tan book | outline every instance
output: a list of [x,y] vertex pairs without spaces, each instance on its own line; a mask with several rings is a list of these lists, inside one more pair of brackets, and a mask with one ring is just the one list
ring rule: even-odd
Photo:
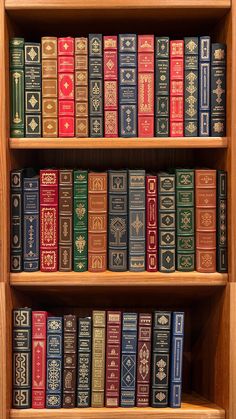
[[105,378],[105,347],[106,325],[106,311],[93,311],[93,330],[92,353],[92,387],[91,406],[97,408],[104,407]]
[[58,137],[58,124],[57,87],[57,37],[42,37],[41,41],[42,45],[42,118],[43,122],[42,127],[42,131],[43,137]]

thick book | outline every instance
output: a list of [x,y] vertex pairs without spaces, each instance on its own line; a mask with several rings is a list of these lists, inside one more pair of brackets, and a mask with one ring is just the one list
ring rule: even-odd
[[74,202],[73,211],[74,211],[73,218],[73,267],[74,271],[79,272],[87,271],[88,267],[88,172],[85,170],[74,170],[74,185],[73,198]]
[[74,124],[75,126],[75,115],[74,86],[75,82],[74,77],[75,72],[74,59],[74,38],[70,37],[65,37],[61,38],[58,38],[58,125],[59,137],[74,137],[75,133]]
[[32,310],[29,308],[20,308],[13,310],[13,381],[12,385],[13,387],[12,402],[13,408],[20,409],[27,409],[31,407],[31,357],[32,343],[31,339],[32,327]]
[[47,349],[46,372],[46,408],[62,408],[62,366],[63,344],[63,317],[47,317]]
[[160,408],[168,406],[169,394],[169,378],[170,356],[171,313],[172,312],[166,311],[162,312],[156,311],[154,314],[153,328],[152,347],[152,377],[151,381],[152,385],[151,398],[151,403],[152,407],[158,407]]
[[169,78],[170,70],[170,44],[169,37],[156,37],[155,40],[155,137],[169,137],[169,118],[170,114],[169,110],[170,106],[170,82]]
[[211,62],[211,136],[221,137],[226,135],[226,45],[221,43],[212,43]]
[[217,271],[219,272],[226,273],[228,270],[228,260],[227,237],[227,172],[223,170],[217,170]]
[[75,137],[89,137],[88,106],[89,106],[88,99],[88,39],[84,37],[75,38]]
[[138,137],[154,137],[154,35],[138,35]]
[[137,383],[136,406],[139,407],[149,407],[150,391],[150,386],[151,364],[151,349],[152,327],[152,313],[140,313],[138,323],[138,342],[137,365]]
[[92,344],[92,384],[91,388],[92,392],[91,397],[91,406],[98,408],[104,406],[105,386],[105,356],[106,334],[106,311],[93,311],[93,321]]
[[129,170],[128,174],[129,194],[129,271],[144,271],[145,269],[146,246],[145,239],[145,235],[146,231],[145,226],[145,170]]
[[59,172],[59,258],[59,271],[72,271],[72,265],[73,251],[72,247],[73,225],[73,170],[61,169]]
[[104,50],[103,63],[104,61],[104,137],[118,137],[118,62],[117,64],[118,54],[117,50],[118,48],[118,43],[117,36],[104,36],[103,40]]
[[120,377],[121,383],[121,389],[120,393],[121,401],[120,403],[121,407],[134,407],[136,400],[136,371],[137,349],[137,339],[138,317],[137,313],[123,313],[122,328],[122,343],[121,366],[121,373]]
[[158,268],[157,241],[158,232],[157,227],[158,229],[157,220],[157,175],[147,175],[146,178],[146,267],[147,271],[152,272],[156,272]]
[[184,74],[185,83],[184,84],[184,133],[185,137],[198,137],[198,112],[199,108],[198,103],[198,97],[199,93],[198,89],[199,83],[198,79],[199,77],[199,41],[198,37],[184,37],[185,62],[184,69],[185,69]]
[[176,262],[175,258],[176,248],[176,211],[175,188],[175,175],[170,173],[162,173],[158,173],[158,227],[159,225],[158,234],[158,254],[159,272],[171,272],[175,271]]
[[77,407],[89,407],[91,403],[91,360],[92,338],[92,328],[91,317],[78,318],[78,340],[77,363]]
[[188,169],[175,169],[176,179],[176,242],[176,266],[178,271],[195,271],[195,220],[194,185],[194,170]]
[[120,34],[119,37],[119,137],[137,137],[137,36],[134,34]]
[[107,311],[107,327],[106,350],[106,365],[105,406],[110,408],[111,407],[119,407],[120,401],[120,369],[121,347],[121,323],[122,317],[121,312],[115,311]]
[[58,137],[58,87],[57,54],[57,37],[41,37],[42,59],[42,133],[43,137]]
[[89,34],[89,119],[90,137],[103,137],[104,114],[103,109],[103,39],[102,34]]
[[58,170],[54,169],[47,169],[43,170],[40,170],[40,270],[46,272],[53,272],[58,270]]
[[10,57],[10,137],[17,138],[24,137],[25,131],[25,116],[24,93],[24,38],[12,38],[10,41],[10,49],[9,53]]
[[170,43],[170,137],[182,137],[184,134],[184,76],[184,40],[171,40]]
[[21,272],[23,269],[23,179],[24,171],[22,168],[17,170],[12,170],[10,176],[11,210],[11,220],[10,243],[10,249],[11,253],[10,260],[10,266],[11,272]]
[[127,174],[127,170],[111,170],[108,172],[109,178],[109,219],[108,223],[109,233],[109,247],[108,251],[109,265],[109,270],[114,271],[126,271],[128,262],[127,248],[128,242],[128,211]]
[[46,350],[47,328],[47,315],[48,315],[46,311],[33,311],[32,314],[32,409],[45,409],[46,391]]
[[172,317],[172,325],[171,348],[171,356],[170,379],[169,402],[169,406],[173,408],[181,408],[182,386],[182,380],[183,358],[184,332],[184,312],[173,312]]
[[64,319],[63,351],[63,397],[62,404],[63,408],[74,408],[76,405],[76,378],[77,356],[77,319],[76,315],[64,315]]
[[41,93],[42,89],[41,78],[41,44],[39,43],[25,42],[25,109],[25,137],[41,137],[41,122],[42,100]]
[[199,272],[208,273],[216,271],[216,182],[216,170],[198,169],[200,170],[195,170],[195,190],[196,212],[196,270]]
[[210,136],[211,131],[210,114],[210,93],[211,71],[211,38],[207,36],[200,37],[199,44],[199,106],[199,137],[206,137]]
[[106,270],[107,266],[107,172],[101,173],[90,172],[88,175],[88,270],[91,272],[102,272]]

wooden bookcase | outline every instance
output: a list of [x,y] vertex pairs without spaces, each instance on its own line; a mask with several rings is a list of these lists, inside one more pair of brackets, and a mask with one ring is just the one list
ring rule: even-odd
[[[236,99],[236,0],[4,0],[0,0],[0,220],[0,419],[119,419],[123,418],[158,419],[236,419],[236,198]],[[30,165],[40,167],[51,166],[64,167],[81,167],[99,169],[130,167],[141,167],[154,170],[167,167],[191,165],[227,169],[229,182],[228,195],[229,274],[214,273],[206,275],[195,272],[166,274],[134,273],[117,273],[107,272],[103,274],[77,273],[28,273],[13,274],[9,273],[9,228],[10,224],[9,185],[10,169]],[[29,40],[39,40],[42,35],[71,36],[81,36],[90,32],[108,34],[127,32],[164,34],[179,36],[210,34],[213,40],[227,43],[227,134],[226,138],[110,139],[9,139],[9,114],[8,49],[9,37],[22,36]],[[55,309],[59,313],[67,312],[78,313],[93,308],[125,308],[141,310],[159,308],[184,309],[187,314],[184,361],[184,395],[181,409],[120,409],[11,410],[12,375],[11,330],[11,308],[24,305]]]

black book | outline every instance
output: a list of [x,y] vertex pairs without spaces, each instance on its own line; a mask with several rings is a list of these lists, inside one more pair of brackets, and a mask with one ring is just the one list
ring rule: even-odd
[[212,44],[211,69],[211,135],[214,136],[221,137],[226,135],[226,44],[214,43]]
[[89,34],[89,89],[90,125],[90,137],[103,137],[103,57],[102,53],[103,49],[102,34]]
[[228,262],[227,239],[227,173],[223,170],[218,170],[217,173],[217,271],[219,272],[226,273],[228,270]]
[[21,169],[11,171],[10,183],[11,191],[11,238],[10,242],[11,250],[11,261],[10,266],[11,272],[21,272],[23,269],[23,236],[22,232],[23,222],[23,174],[25,170]]

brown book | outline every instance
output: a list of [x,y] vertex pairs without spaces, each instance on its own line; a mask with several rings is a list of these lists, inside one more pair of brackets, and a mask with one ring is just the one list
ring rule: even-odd
[[41,41],[42,49],[42,125],[42,129],[43,137],[58,137],[58,118],[57,99],[58,95],[57,88],[57,37],[42,37]]
[[88,128],[88,66],[88,39],[83,37],[75,38],[75,91],[76,89],[75,98],[75,104],[76,126],[76,137],[89,137]]
[[94,173],[92,172],[88,174],[88,270],[91,272],[102,272],[106,270],[107,266],[107,173]]
[[196,270],[199,272],[208,273],[216,271],[216,170],[195,170],[196,202]]
[[107,311],[107,330],[106,353],[106,403],[106,407],[119,407],[120,395],[120,371],[121,349],[121,312],[117,311]]
[[93,322],[92,355],[92,389],[91,406],[96,408],[104,406],[105,374],[105,347],[106,325],[106,311],[93,311]]
[[74,408],[76,403],[76,376],[77,354],[77,319],[75,315],[64,315],[64,359],[63,382],[63,408]]
[[151,357],[151,347],[152,325],[152,317],[151,313],[146,314],[144,313],[139,314],[138,339],[138,345],[137,368],[137,383],[136,406],[139,407],[149,407],[150,385],[150,379]]
[[73,226],[72,222],[73,204],[73,170],[59,170],[59,271],[72,271],[72,242]]

